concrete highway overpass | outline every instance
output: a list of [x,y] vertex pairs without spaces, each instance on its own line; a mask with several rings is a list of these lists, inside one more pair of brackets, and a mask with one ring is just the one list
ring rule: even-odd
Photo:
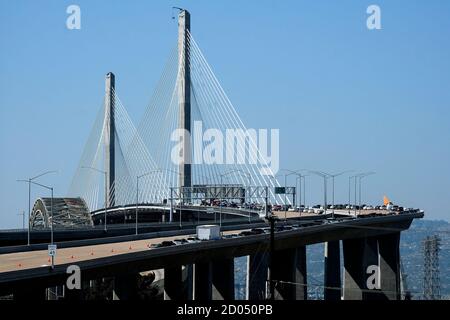
[[[267,294],[269,234],[242,236],[152,249],[149,245],[181,237],[181,233],[170,236],[64,248],[58,250],[55,268],[50,269],[46,250],[8,253],[0,255],[0,295],[13,294],[17,299],[24,298],[40,299],[44,297],[45,289],[53,286],[64,285],[68,276],[66,272],[68,266],[75,264],[80,267],[83,282],[113,276],[115,296],[120,299],[131,299],[136,297],[136,274],[150,270],[164,269],[164,290],[166,299],[192,299],[201,300],[234,298],[234,257],[248,256],[247,298],[251,300],[265,299]],[[276,299],[306,299],[306,245],[325,242],[325,299],[331,300],[348,299],[398,299],[400,295],[399,240],[401,231],[408,229],[413,219],[423,217],[423,212],[413,211],[403,213],[361,218],[338,216],[336,220],[324,219],[319,220],[289,219],[290,224],[299,224],[295,229],[276,232],[273,274],[273,280],[277,282]],[[366,283],[366,270],[369,265],[378,265],[380,276],[380,289],[368,290]],[[340,249],[342,245],[344,272],[340,275]],[[75,294],[77,290],[67,290],[67,297],[80,297]],[[238,233],[243,230],[234,230],[232,226],[226,233]],[[189,277],[183,276],[183,270],[189,272]]]

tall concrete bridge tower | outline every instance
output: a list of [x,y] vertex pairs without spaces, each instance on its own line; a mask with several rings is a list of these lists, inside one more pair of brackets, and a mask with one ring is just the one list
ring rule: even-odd
[[104,140],[105,148],[105,167],[106,175],[105,188],[107,203],[107,207],[111,207],[114,206],[115,199],[114,194],[115,172],[115,117],[114,113],[115,105],[115,75],[110,71],[106,76],[105,85],[105,120],[106,124]]
[[179,66],[178,92],[179,110],[179,129],[183,129],[183,155],[183,159],[179,166],[179,171],[180,175],[179,180],[179,187],[190,187],[192,182],[191,179],[191,143],[190,139],[191,125],[191,88],[190,65],[190,44],[189,40],[190,24],[190,13],[186,10],[182,9],[179,14],[178,19],[178,44]]

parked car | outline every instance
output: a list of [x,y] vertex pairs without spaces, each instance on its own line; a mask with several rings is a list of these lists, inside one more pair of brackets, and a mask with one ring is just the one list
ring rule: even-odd
[[167,240],[166,241],[162,241],[161,243],[151,245],[151,247],[156,248],[167,247],[176,245],[177,244],[173,241]]
[[239,235],[237,234],[226,234],[228,235],[223,235],[222,238],[226,239],[230,239],[239,237]]
[[250,230],[252,231],[250,232],[253,232],[255,234],[261,234],[265,233],[264,229],[260,228],[254,228]]
[[195,243],[200,241],[198,238],[194,237],[188,237],[187,240],[188,243]]
[[188,243],[188,240],[183,238],[179,239],[175,239],[173,242],[176,244],[183,244]]
[[243,231],[239,233],[239,235],[244,236],[256,235],[255,234],[255,233],[251,231],[245,230],[247,231]]
[[272,211],[280,211],[281,209],[281,205],[273,205],[272,207]]

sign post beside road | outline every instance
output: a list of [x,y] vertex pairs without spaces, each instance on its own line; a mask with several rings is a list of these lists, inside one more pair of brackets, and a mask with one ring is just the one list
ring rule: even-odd
[[56,255],[57,246],[53,244],[52,245],[48,245],[48,254],[51,258],[51,262],[52,264],[51,266],[53,270],[54,267],[54,258]]

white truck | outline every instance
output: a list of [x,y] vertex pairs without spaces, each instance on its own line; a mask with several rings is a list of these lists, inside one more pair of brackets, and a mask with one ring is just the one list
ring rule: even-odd
[[196,227],[197,238],[200,240],[213,240],[220,239],[221,237],[220,230],[220,226],[216,225],[201,225]]

